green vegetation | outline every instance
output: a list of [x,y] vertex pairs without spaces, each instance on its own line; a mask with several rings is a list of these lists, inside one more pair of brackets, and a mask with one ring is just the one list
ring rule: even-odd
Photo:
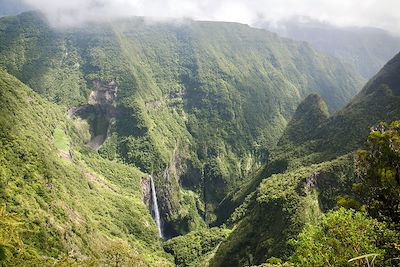
[[69,147],[69,143],[68,136],[67,136],[62,128],[56,128],[54,131],[54,144],[57,149],[62,150],[68,150]]
[[[228,239],[222,243],[211,262],[213,266],[229,265],[240,266],[247,264],[261,264],[271,257],[278,257],[288,261],[293,251],[288,241],[297,236],[306,223],[317,223],[321,211],[326,212],[338,205],[363,210],[365,205],[371,215],[386,222],[390,231],[398,225],[398,182],[397,123],[393,123],[391,127],[385,124],[372,132],[364,152],[360,152],[355,169],[359,171],[354,175],[352,155],[341,164],[347,171],[334,171],[328,175],[331,179],[322,178],[326,171],[313,166],[335,166],[336,158],[363,147],[371,126],[377,125],[382,121],[389,122],[400,118],[399,78],[397,74],[400,67],[400,56],[398,55],[383,68],[346,107],[327,118],[323,102],[317,96],[310,96],[301,104],[288,125],[277,147],[272,150],[267,164],[253,175],[253,179],[234,194],[230,195],[232,206],[237,207],[228,221],[234,226],[234,230]],[[308,193],[309,201],[305,201],[307,194],[301,194],[296,190],[291,190],[294,186],[303,187],[295,178],[304,175],[308,177],[316,177],[316,181],[332,181],[315,188],[315,195]],[[251,194],[251,188],[258,188],[257,192]],[[302,173],[310,167],[310,173]],[[396,252],[392,258],[398,257],[399,252]],[[378,245],[379,249],[384,249],[384,245]],[[237,203],[237,199],[242,200],[243,204]],[[354,257],[363,256],[352,253]],[[260,195],[263,191],[268,194]],[[284,173],[277,175],[273,173]],[[330,182],[333,186],[329,187]]]
[[8,262],[9,264],[11,260],[14,260],[12,256],[18,254],[18,250],[22,248],[22,242],[20,238],[22,228],[20,223],[16,217],[6,213],[5,207],[0,207],[0,222],[1,226],[0,231],[0,263]]
[[195,231],[190,233],[184,236],[176,237],[164,243],[164,249],[169,253],[173,255],[175,259],[175,264],[178,266],[202,266],[210,258],[217,247],[229,234],[230,230],[226,229],[213,228],[205,230]]
[[[238,266],[260,264],[270,257],[277,257],[291,261],[284,264],[299,266],[355,266],[365,266],[368,257],[363,255],[372,255],[369,261],[374,260],[375,266],[397,266],[398,262],[400,234],[398,230],[398,216],[399,186],[397,181],[399,122],[394,122],[390,124],[382,123],[370,133],[367,150],[359,151],[354,170],[351,156],[343,157],[333,161],[294,169],[283,174],[273,175],[261,183],[255,195],[251,194],[242,205],[237,208],[228,222],[235,226],[231,235],[220,246],[211,262],[211,266]],[[321,217],[321,213],[334,209],[336,205],[365,210],[364,204],[370,215],[379,219],[381,223],[366,214],[342,208]],[[272,262],[268,262],[261,266],[270,266]],[[347,262],[354,257],[354,261]]]
[[[370,127],[383,120],[399,120],[400,56],[394,59],[345,107],[338,111],[359,89],[360,78],[337,60],[317,53],[309,45],[280,38],[273,34],[240,24],[185,21],[148,24],[143,18],[133,18],[64,30],[50,28],[42,17],[34,12],[18,16],[0,19],[0,189],[0,264],[9,266],[15,263],[51,266],[172,266],[174,261],[177,266],[241,266],[248,265],[277,266],[339,264],[347,265],[349,259],[376,252],[376,265],[395,258],[398,252],[398,173],[398,123],[384,124],[371,135],[366,150],[359,154],[355,177],[352,152],[362,147]],[[154,177],[165,236],[174,238],[162,243],[150,214],[148,177]],[[332,212],[338,205],[369,211],[379,222],[362,213],[342,209]],[[322,252],[313,258],[300,256],[318,250]],[[375,193],[365,201],[360,192]],[[327,247],[333,247],[337,255],[331,255]],[[360,178],[364,186],[353,185]],[[338,229],[343,235],[332,235]],[[224,223],[220,228],[207,228]],[[328,111],[336,111],[330,118]]]
[[382,123],[373,130],[369,136],[367,150],[358,151],[357,166],[357,172],[360,182],[354,185],[354,189],[358,192],[360,198],[367,204],[367,208],[372,216],[391,223],[400,231],[400,121],[395,121],[390,124]]
[[302,168],[282,174],[274,175],[263,181],[258,189],[255,197],[251,197],[245,205],[238,208],[234,213],[230,221],[235,223],[235,228],[227,240],[222,243],[211,262],[211,266],[235,266],[254,265],[264,263],[269,257],[276,257],[287,259],[293,252],[288,240],[296,237],[307,223],[316,222],[321,213],[333,208],[336,203],[336,198],[342,194],[351,190],[353,171],[351,157],[347,156],[334,161]]
[[[126,252],[122,261],[133,261],[138,264],[163,265],[172,265],[169,258],[160,247],[155,225],[142,201],[141,180],[144,174],[132,167],[103,159],[92,152],[80,148],[80,142],[71,121],[64,117],[58,107],[44,100],[10,75],[0,70],[0,105],[3,107],[0,112],[0,204],[4,207],[1,211],[1,263],[5,266],[14,266],[18,260],[20,266],[29,263],[45,266],[61,265],[67,262],[83,265],[94,261],[98,265],[107,260],[107,255],[118,252],[113,249],[114,243],[122,240]],[[70,139],[71,158],[64,158],[61,153],[67,145],[66,139]]]
[[307,97],[298,107],[290,122],[287,126],[282,136],[279,141],[278,146],[279,147],[294,143],[297,145],[301,145],[303,141],[309,140],[313,138],[313,132],[323,123],[328,119],[329,115],[328,110],[326,104],[323,100],[319,95],[312,94]]
[[[40,15],[33,13],[26,13],[18,16],[0,19],[0,66],[52,102],[59,104],[65,109],[90,103],[95,110],[103,108],[93,105],[93,92],[113,82],[118,86],[114,112],[115,120],[109,131],[110,137],[99,151],[103,157],[138,167],[141,171],[153,174],[161,201],[160,206],[169,235],[185,234],[190,229],[203,227],[200,216],[205,216],[207,225],[221,223],[218,205],[229,193],[235,192],[254,170],[267,161],[268,152],[278,140],[299,102],[310,93],[319,93],[326,101],[330,111],[338,110],[360,89],[361,78],[338,61],[318,53],[307,45],[280,38],[274,34],[239,24],[186,21],[182,23],[169,22],[150,24],[140,17],[105,23],[96,23],[73,29],[51,29]],[[108,128],[101,116],[89,117],[88,121],[93,138],[100,126],[104,134]],[[198,201],[188,201],[182,187],[197,194],[204,207],[203,214],[198,214],[199,209],[191,204]],[[182,215],[180,210],[191,210]],[[197,227],[189,224],[196,221]]]
[[370,131],[370,127],[377,125],[382,121],[389,122],[399,119],[400,107],[400,94],[399,89],[400,81],[396,72],[400,67],[400,57],[396,56],[379,72],[375,78],[368,82],[361,92],[345,107],[319,125],[311,134],[300,137],[300,140],[293,140],[287,146],[279,147],[273,152],[275,158],[289,158],[293,166],[313,163],[331,159],[358,149],[363,147],[366,139]]
[[[400,235],[392,230],[388,229],[386,225],[375,220],[362,213],[342,208],[336,211],[324,215],[315,225],[307,225],[293,244],[295,248],[295,252],[291,259],[292,262],[301,266],[344,266],[367,266],[367,259],[362,257],[353,263],[348,260],[364,255],[373,254],[377,254],[376,258],[374,262],[374,266],[395,266],[397,261],[393,258],[400,252],[398,246],[400,239]],[[369,259],[371,263],[372,257]]]
[[296,40],[308,42],[319,51],[333,56],[350,65],[356,70],[367,80],[372,78],[382,67],[389,60],[399,52],[400,42],[400,38],[384,30],[372,27],[338,27],[325,22],[318,21],[308,18],[296,18],[279,22],[280,27],[270,29],[276,31],[283,36]]

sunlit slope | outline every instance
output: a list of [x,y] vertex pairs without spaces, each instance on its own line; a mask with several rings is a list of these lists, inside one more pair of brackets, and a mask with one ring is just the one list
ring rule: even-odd
[[224,201],[226,209],[238,207],[227,222],[235,228],[228,239],[222,243],[211,262],[215,266],[238,266],[260,264],[270,257],[278,257],[286,260],[292,252],[289,240],[297,235],[306,223],[317,219],[321,212],[334,208],[339,196],[353,195],[352,186],[354,179],[354,157],[352,152],[364,147],[370,129],[382,121],[389,122],[400,119],[399,75],[400,71],[400,55],[397,55],[385,65],[379,73],[371,79],[359,94],[345,107],[328,118],[326,105],[318,95],[310,95],[301,103],[277,145],[271,154],[270,161],[254,175],[251,182],[243,184],[237,192],[233,193]]
[[[156,22],[141,18],[114,21],[109,23],[83,25],[72,29],[52,29],[41,16],[35,13],[26,13],[16,17],[0,19],[0,65],[49,100],[66,108],[80,106],[88,103],[97,84],[116,83],[118,88],[116,100],[115,124],[110,128],[109,137],[99,151],[102,156],[134,165],[146,172],[154,174],[167,230],[173,235],[187,232],[202,225],[199,214],[205,217],[208,224],[215,221],[215,209],[223,198],[267,159],[271,147],[276,143],[301,100],[311,93],[321,94],[331,112],[340,108],[361,88],[361,79],[350,69],[336,60],[315,52],[309,45],[280,38],[275,34],[234,23],[180,21]],[[193,190],[195,195],[180,188]]]
[[[57,106],[48,102],[9,74],[0,71],[0,168],[0,205],[6,208],[6,213],[15,216],[19,223],[15,225],[9,225],[2,219],[2,239],[0,243],[1,249],[12,264],[44,266],[76,260],[80,264],[111,264],[115,254],[122,253],[122,261],[158,266],[170,264],[159,244],[157,231],[146,206],[142,203],[142,193],[141,182],[144,175],[137,169],[103,159],[81,147],[79,131],[74,122],[66,118]],[[12,227],[18,227],[22,243],[8,244],[9,237],[3,231],[11,231]],[[17,232],[8,232],[17,239]]]

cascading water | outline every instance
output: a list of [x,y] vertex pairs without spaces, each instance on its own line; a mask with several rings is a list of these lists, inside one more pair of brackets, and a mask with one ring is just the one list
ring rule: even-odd
[[163,237],[161,225],[160,214],[158,206],[157,198],[154,181],[153,182],[153,178],[150,174],[151,193],[152,201],[152,208],[154,216],[154,219],[159,232],[159,235],[162,239]]

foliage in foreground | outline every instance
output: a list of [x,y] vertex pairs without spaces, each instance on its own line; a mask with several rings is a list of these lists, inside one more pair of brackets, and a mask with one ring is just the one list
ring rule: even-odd
[[164,244],[164,248],[167,252],[172,254],[175,259],[175,264],[178,266],[193,266],[199,263],[203,257],[213,251],[229,234],[231,230],[216,228],[207,229],[190,233],[184,236],[177,237],[168,241]]
[[373,263],[373,266],[396,266],[400,264],[399,258],[400,250],[399,215],[400,191],[399,187],[400,145],[400,122],[396,121],[390,124],[382,122],[378,126],[373,128],[369,136],[366,149],[358,152],[355,163],[357,183],[353,184],[353,190],[357,193],[355,198],[348,196],[342,196],[337,199],[337,205],[365,211],[361,212],[351,209],[347,210],[343,208],[327,214],[312,224],[308,224],[299,235],[296,241],[291,242],[295,248],[294,254],[291,258],[291,262],[301,266],[368,266]]
[[295,248],[295,252],[291,259],[292,262],[302,266],[311,266],[315,267],[332,266],[361,266],[366,266],[366,259],[362,258],[355,262],[347,262],[351,259],[362,255],[378,253],[374,266],[391,266],[396,263],[394,259],[400,252],[400,236],[398,232],[389,229],[386,224],[371,218],[366,214],[352,210],[341,209],[324,215],[318,223],[313,225],[309,223],[299,235],[296,241],[292,241]]
[[368,138],[368,145],[366,149],[358,152],[357,165],[357,172],[360,182],[354,185],[354,189],[356,190],[367,205],[368,210],[372,216],[388,222],[394,225],[400,231],[400,121],[395,121],[390,124],[382,123],[372,131]]

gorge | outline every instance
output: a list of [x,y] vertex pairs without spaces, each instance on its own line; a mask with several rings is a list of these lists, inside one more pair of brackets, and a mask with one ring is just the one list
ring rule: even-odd
[[[312,45],[280,37],[275,33],[238,23],[202,21],[187,19],[150,22],[144,17],[134,17],[87,22],[76,27],[54,28],[40,12],[28,12],[0,18],[0,224],[0,266],[189,266],[324,266],[327,262],[333,266],[352,266],[348,259],[378,253],[376,266],[384,266],[399,255],[399,238],[397,217],[390,213],[385,219],[376,215],[387,211],[377,197],[374,203],[381,204],[377,213],[368,198],[370,192],[382,192],[391,196],[396,206],[398,185],[392,177],[398,177],[398,126],[395,121],[400,119],[400,55],[396,55],[364,86],[364,78],[371,74],[371,68],[363,74],[344,61],[317,51]],[[365,188],[371,179],[381,175],[392,187]],[[311,253],[319,248],[320,259]],[[330,235],[336,229],[344,235]],[[358,263],[362,266],[366,261],[363,257]]]

